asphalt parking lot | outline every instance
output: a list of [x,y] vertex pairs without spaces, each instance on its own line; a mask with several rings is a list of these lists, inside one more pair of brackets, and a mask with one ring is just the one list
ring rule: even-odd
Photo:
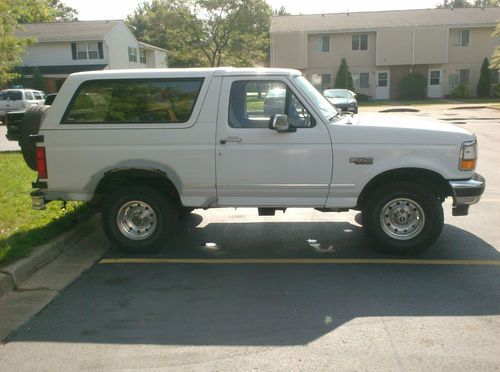
[[445,227],[439,240],[422,256],[401,263],[397,258],[371,252],[355,213],[322,213],[307,209],[291,209],[272,217],[259,217],[254,209],[197,210],[181,223],[178,235],[158,253],[141,257],[124,255],[111,249],[104,260],[94,266],[0,348],[0,370],[144,369],[217,370],[497,370],[500,365],[500,175],[497,148],[500,144],[500,111],[484,108],[453,110],[444,106],[425,106],[417,112],[399,114],[426,116],[453,123],[476,133],[479,143],[478,172],[487,178],[487,188],[482,201],[473,207],[468,217],[452,217],[450,201],[445,204]]

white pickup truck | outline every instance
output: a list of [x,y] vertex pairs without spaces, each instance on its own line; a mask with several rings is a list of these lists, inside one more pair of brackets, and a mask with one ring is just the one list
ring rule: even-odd
[[[31,135],[32,152],[27,153],[28,163],[38,170],[38,180],[34,182],[33,207],[42,210],[50,200],[72,200],[87,201],[102,210],[103,225],[110,240],[119,248],[136,253],[158,249],[173,234],[178,217],[194,208],[257,207],[260,215],[274,215],[274,211],[292,207],[306,207],[324,211],[361,210],[364,229],[373,247],[399,254],[420,253],[438,238],[443,226],[442,204],[446,197],[453,197],[453,215],[467,215],[470,204],[478,202],[485,186],[485,180],[474,172],[477,159],[477,142],[475,136],[458,127],[432,120],[386,115],[342,115],[297,70],[216,68],[212,69],[180,69],[124,70],[77,73],[68,78],[50,109],[40,108],[40,131]],[[285,94],[267,96],[267,92],[285,90]]]

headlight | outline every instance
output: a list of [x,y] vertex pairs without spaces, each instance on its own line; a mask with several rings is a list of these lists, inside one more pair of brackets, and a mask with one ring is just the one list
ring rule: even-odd
[[477,160],[477,141],[467,141],[462,144],[460,155],[459,169],[462,171],[471,171],[475,169]]

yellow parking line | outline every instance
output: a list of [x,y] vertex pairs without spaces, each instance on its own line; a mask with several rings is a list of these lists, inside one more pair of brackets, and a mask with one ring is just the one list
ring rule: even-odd
[[500,266],[500,260],[492,260],[456,259],[454,260],[434,259],[358,259],[314,258],[294,259],[280,258],[258,259],[253,258],[243,259],[195,259],[175,258],[171,259],[153,258],[110,258],[101,260],[99,264],[276,264],[361,264],[384,265],[477,265]]

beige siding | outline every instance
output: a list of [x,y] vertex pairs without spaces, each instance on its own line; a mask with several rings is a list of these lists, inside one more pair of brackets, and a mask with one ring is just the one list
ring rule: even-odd
[[412,59],[413,29],[382,29],[378,31],[377,44],[377,59],[376,64],[377,66],[400,65],[408,65],[412,63]]
[[307,64],[306,58],[307,56],[306,51],[304,34],[300,32],[292,32],[288,33],[277,33],[272,35],[272,65],[275,67],[305,69]]
[[415,29],[415,41],[414,64],[426,64],[433,63],[435,64],[446,63],[447,57],[448,33],[448,28],[431,28],[425,29]]
[[481,63],[485,57],[490,58],[495,48],[496,39],[490,36],[494,29],[491,28],[469,28],[469,46],[458,46],[454,45],[456,32],[464,29],[450,29],[449,34],[450,39],[448,51],[449,55],[448,63],[452,64],[469,63]]

